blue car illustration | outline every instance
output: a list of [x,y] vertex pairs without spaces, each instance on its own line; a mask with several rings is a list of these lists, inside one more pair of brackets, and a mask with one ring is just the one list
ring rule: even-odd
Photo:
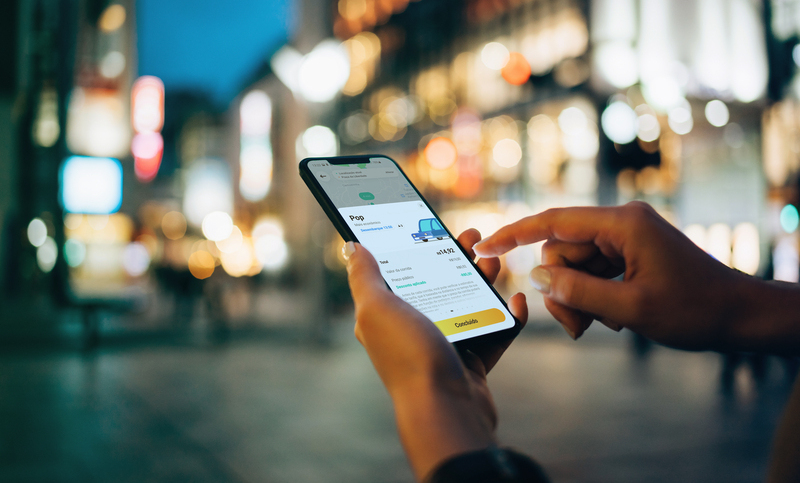
[[440,240],[449,236],[446,230],[442,226],[436,218],[428,218],[419,220],[419,233],[412,233],[412,238],[416,241],[426,242],[435,238]]

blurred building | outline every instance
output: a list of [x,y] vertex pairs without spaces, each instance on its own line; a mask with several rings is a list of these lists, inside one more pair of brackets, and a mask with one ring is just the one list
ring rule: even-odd
[[[714,257],[739,270],[768,278],[798,281],[798,206],[800,3],[790,0],[647,0],[303,0],[297,29],[287,44],[263,53],[263,64],[227,109],[216,106],[200,92],[170,92],[158,78],[138,75],[136,44],[136,3],[132,0],[90,0],[63,3],[50,0],[17,0],[3,5],[2,34],[12,48],[1,53],[0,112],[14,121],[0,132],[0,234],[3,293],[13,300],[17,316],[35,312],[51,326],[83,324],[90,334],[111,327],[127,330],[201,326],[221,330],[282,327],[322,335],[332,314],[349,307],[339,238],[297,175],[297,161],[306,157],[379,152],[396,159],[455,232],[476,226],[486,236],[504,224],[554,206],[619,204],[636,199],[646,200]],[[500,283],[504,291],[530,291],[526,276],[540,261],[540,246],[520,248],[505,257]],[[537,297],[531,297],[534,319],[549,320]]]
[[[790,54],[797,41],[796,2],[621,0],[570,1],[564,0],[429,2],[339,0],[333,28],[350,52],[351,75],[329,125],[338,131],[344,152],[385,152],[400,161],[426,196],[436,202],[449,225],[457,232],[473,225],[488,234],[504,224],[549,207],[582,204],[616,204],[638,199],[648,201],[703,248],[727,265],[751,274],[797,281],[796,189],[797,181],[796,153],[784,143],[790,143],[796,94],[791,83],[797,68]],[[505,259],[507,290],[527,290],[527,274],[539,261],[538,247],[517,250]]]

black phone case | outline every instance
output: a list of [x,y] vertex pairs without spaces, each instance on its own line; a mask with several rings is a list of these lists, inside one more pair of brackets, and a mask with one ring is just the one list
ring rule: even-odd
[[[324,161],[334,164],[356,164],[365,160],[370,163],[370,158],[377,157],[391,161],[402,174],[404,178],[434,215],[453,240],[457,239],[444,224],[441,219],[404,172],[397,162],[385,155],[373,154],[369,155],[360,155],[327,157],[305,158],[299,163],[299,170],[301,178],[305,183],[334,226],[345,241],[358,241],[353,233],[322,188],[310,173],[308,163],[312,161]],[[521,322],[514,317],[515,324],[513,327],[496,332],[455,342],[454,345],[460,350],[468,350],[475,347],[491,345],[512,339],[521,331]],[[460,244],[456,244],[465,257],[503,305],[508,310],[506,303]]]

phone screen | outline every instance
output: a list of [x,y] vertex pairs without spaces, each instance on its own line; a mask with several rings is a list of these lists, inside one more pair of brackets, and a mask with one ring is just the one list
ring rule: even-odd
[[514,327],[515,321],[505,306],[450,235],[437,216],[433,213],[395,163],[387,158],[374,157],[361,164],[333,164],[323,160],[309,160],[307,167],[359,242],[371,252],[378,262],[383,277],[393,292],[425,315],[438,326],[451,343]]

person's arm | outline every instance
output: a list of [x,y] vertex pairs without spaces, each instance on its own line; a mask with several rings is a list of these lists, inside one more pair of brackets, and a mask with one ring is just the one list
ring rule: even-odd
[[[447,460],[458,455],[483,450],[495,444],[496,411],[486,382],[486,375],[512,341],[486,348],[478,354],[468,352],[460,356],[436,326],[422,314],[391,292],[386,286],[375,260],[367,250],[358,244],[348,243],[345,248],[349,281],[356,311],[355,334],[366,350],[393,402],[400,438],[416,477],[421,480]],[[527,320],[527,305],[523,294],[517,294],[508,301],[510,312],[524,324]],[[491,281],[499,271],[499,261],[495,259],[482,259],[478,265]],[[470,230],[458,237],[462,246],[470,247],[481,238],[477,231]]]
[[[727,267],[704,252],[645,203],[633,202],[621,207],[600,208],[592,207],[552,209],[506,226],[474,247],[477,255],[496,257],[519,246],[545,240],[542,265],[532,270],[531,279],[535,287],[545,295],[545,306],[573,338],[578,338],[595,319],[615,330],[627,328],[666,345],[690,350],[749,351],[794,354],[800,353],[800,287],[794,284],[762,281]],[[623,274],[623,282],[610,279]]]
[[788,355],[800,355],[800,285],[793,283],[760,280],[748,277],[740,283],[735,297],[741,299],[741,311],[731,317],[731,322],[726,329],[727,346],[735,350]]

